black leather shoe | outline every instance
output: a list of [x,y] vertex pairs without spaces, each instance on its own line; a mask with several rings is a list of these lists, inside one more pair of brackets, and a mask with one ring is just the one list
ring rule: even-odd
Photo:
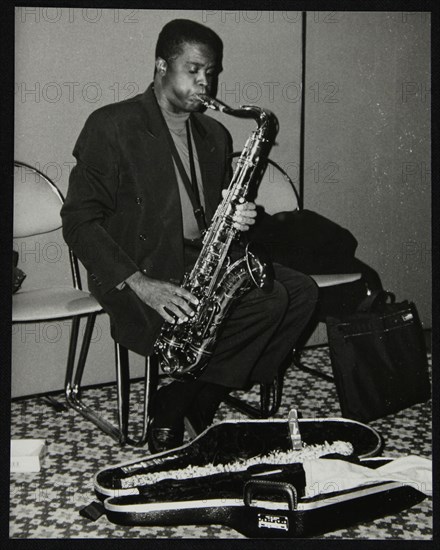
[[170,428],[166,427],[154,427],[154,423],[149,430],[148,443],[149,450],[153,454],[180,447],[183,443],[183,429]]

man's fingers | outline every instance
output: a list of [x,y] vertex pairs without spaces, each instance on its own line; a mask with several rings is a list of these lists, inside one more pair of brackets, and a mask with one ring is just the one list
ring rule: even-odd
[[256,221],[254,217],[248,217],[244,215],[237,215],[235,216],[234,217],[234,221],[238,223],[247,224],[254,224],[255,222]]
[[234,227],[240,231],[245,231],[249,230],[250,226],[254,225],[256,221],[255,216],[250,212],[251,215],[247,215],[250,213],[247,211],[243,213],[238,211],[234,216],[233,221],[234,219]]
[[236,208],[236,212],[241,213],[245,213],[251,216],[255,216],[257,215],[256,208],[254,203],[245,203],[238,205]]
[[187,302],[190,302],[196,305],[199,303],[199,300],[192,294],[188,291],[182,287],[174,287],[174,293],[179,296],[183,297]]
[[252,211],[256,211],[256,207],[255,203],[251,202],[246,202],[239,204],[236,206],[236,210],[239,211],[247,211],[251,212]]
[[251,225],[255,224],[256,220],[257,213],[255,208],[255,204],[246,202],[238,206],[233,217],[234,223],[235,228],[241,231],[245,231],[249,229]]
[[159,312],[164,318],[166,316],[162,315],[162,311],[168,315],[167,320],[172,323],[181,323],[188,320],[188,315],[183,312],[177,305],[170,301],[160,308]]
[[162,316],[164,320],[170,323],[174,323],[175,319],[162,307],[158,310],[158,313]]
[[[191,316],[194,314],[194,310],[192,308],[185,299],[180,297],[176,294],[173,294],[169,299],[170,303],[178,307],[185,315],[186,316]],[[181,317],[181,315],[178,316]],[[168,303],[167,306],[168,308]]]
[[249,225],[241,224],[237,222],[233,223],[234,227],[240,231],[245,231],[249,230],[250,226]]

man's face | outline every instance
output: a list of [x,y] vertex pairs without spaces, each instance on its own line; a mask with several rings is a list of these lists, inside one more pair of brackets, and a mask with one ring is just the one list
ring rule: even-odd
[[215,54],[206,45],[187,43],[183,45],[182,53],[168,62],[160,58],[156,59],[156,65],[160,78],[159,102],[168,110],[175,113],[198,111],[202,108],[200,101],[195,98],[195,94],[204,93],[209,94],[216,74],[216,61]]

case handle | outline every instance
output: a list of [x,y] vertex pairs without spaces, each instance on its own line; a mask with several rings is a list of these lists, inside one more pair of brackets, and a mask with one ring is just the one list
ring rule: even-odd
[[297,492],[294,486],[288,483],[272,481],[258,480],[248,480],[244,487],[244,495],[243,499],[246,506],[251,506],[252,499],[257,493],[262,494],[281,494],[286,497],[290,511],[295,510],[297,505]]

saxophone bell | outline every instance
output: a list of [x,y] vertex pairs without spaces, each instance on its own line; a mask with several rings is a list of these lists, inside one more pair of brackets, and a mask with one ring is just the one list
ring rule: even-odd
[[272,291],[275,277],[274,274],[273,264],[263,245],[251,242],[247,244],[245,255],[249,274],[255,286],[266,292]]

